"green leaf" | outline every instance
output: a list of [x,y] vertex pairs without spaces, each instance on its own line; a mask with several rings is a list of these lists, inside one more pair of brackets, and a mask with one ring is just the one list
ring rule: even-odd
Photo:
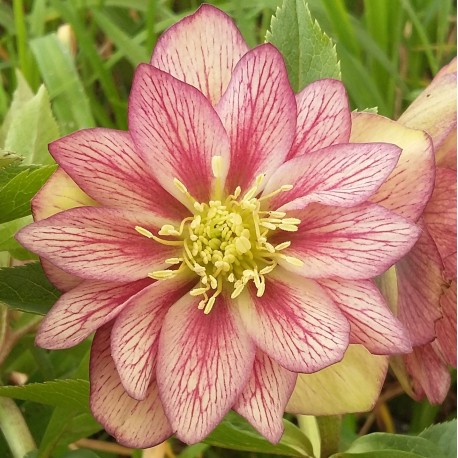
[[258,433],[249,423],[236,413],[230,412],[220,424],[204,441],[206,444],[238,450],[275,454],[286,456],[290,456],[313,457],[312,447],[306,436],[294,425],[287,420],[283,420],[285,431],[279,443],[274,445],[269,442]]
[[92,451],[85,449],[77,449],[79,450],[74,450],[67,453],[66,453],[60,457],[62,458],[99,458],[101,457]]
[[[2,174],[0,178],[0,224],[29,215],[31,212],[30,203],[31,199],[38,191],[58,166],[53,165],[38,167],[30,167],[10,165],[10,166],[2,170]],[[5,184],[5,179],[8,180]]]
[[276,46],[282,54],[285,60],[291,86],[295,92],[299,92],[308,84],[322,78],[333,78],[340,79],[340,68],[335,47],[331,39],[323,33],[317,22],[312,19],[310,12],[304,0],[284,0],[282,6],[277,9],[276,14],[272,17],[271,28],[266,35],[266,40]]
[[36,383],[20,386],[0,386],[0,396],[29,401],[71,409],[78,412],[85,413],[89,413],[89,382],[85,380],[69,379],[58,379],[41,383]]
[[9,125],[3,145],[4,149],[17,153],[25,157],[25,162],[31,164],[50,164],[54,162],[48,151],[47,144],[59,137],[59,129],[52,113],[48,94],[45,87],[41,86],[35,96],[24,104],[16,113]]
[[347,452],[333,455],[334,458],[349,458],[351,457],[360,458],[363,456],[372,457],[403,457],[442,458],[447,458],[440,448],[430,441],[421,437],[396,434],[382,433],[374,433],[358,438],[351,446]]
[[60,292],[50,284],[45,275],[39,262],[35,263],[30,263],[23,266],[0,269],[0,301],[12,308],[31,313],[44,315],[56,301],[60,295]]
[[455,419],[451,421],[439,424],[433,425],[421,432],[418,436],[430,441],[438,446],[447,458],[456,458],[457,454],[457,420]]
[[37,259],[37,256],[24,248],[18,243],[14,237],[17,231],[26,225],[27,225],[33,222],[31,215],[5,223],[0,226],[0,252],[7,251],[15,258],[21,260],[26,260]]

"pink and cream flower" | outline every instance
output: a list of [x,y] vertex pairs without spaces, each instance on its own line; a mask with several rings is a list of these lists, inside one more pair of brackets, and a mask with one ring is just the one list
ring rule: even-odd
[[95,417],[124,445],[143,448],[159,443],[174,433],[188,444],[204,439],[232,407],[273,443],[282,435],[282,415],[300,374],[311,374],[341,361],[350,344],[359,344],[378,356],[412,351],[404,326],[391,314],[371,278],[382,273],[408,252],[421,234],[417,226],[406,218],[370,200],[397,165],[401,149],[390,143],[349,143],[351,117],[343,84],[332,79],[317,81],[295,96],[291,90],[282,56],[269,43],[249,50],[232,21],[217,9],[206,5],[165,32],[158,42],[150,65],[141,64],[136,71],[129,102],[129,132],[99,128],[82,130],[53,142],[49,149],[60,167],[32,202],[36,221],[18,233],[19,242],[41,256],[47,275],[64,293],[43,321],[36,339],[39,346],[51,349],[71,347],[95,332],[91,360],[91,407]]

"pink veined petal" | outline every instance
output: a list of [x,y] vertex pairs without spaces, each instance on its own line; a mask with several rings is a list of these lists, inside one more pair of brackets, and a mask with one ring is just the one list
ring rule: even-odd
[[410,252],[396,264],[398,297],[397,304],[398,317],[407,329],[413,346],[425,344],[432,341],[435,337],[435,322],[441,318],[440,299],[443,289],[446,285],[443,279],[443,265],[435,244],[425,227],[422,227],[422,234],[418,241]]
[[163,268],[165,259],[178,256],[181,251],[177,247],[162,245],[140,234],[134,229],[137,225],[156,233],[163,223],[149,213],[132,212],[125,210],[96,207],[83,207],[71,209],[25,227],[16,236],[19,242],[27,248],[68,272],[86,279],[127,282],[145,278],[150,272]]
[[190,279],[179,276],[174,278],[156,282],[141,291],[127,301],[123,310],[116,319],[112,332],[112,356],[124,387],[130,396],[139,400],[144,399],[147,394],[148,387],[155,376],[159,335],[166,313],[173,304],[191,289]]
[[449,390],[451,382],[450,374],[446,365],[440,356],[436,353],[431,344],[415,347],[412,353],[404,356],[407,370],[412,377],[412,381],[414,393],[416,400],[420,400],[426,395],[430,403],[435,404],[441,404],[445,399]]
[[[428,230],[435,242],[444,262],[448,257],[456,254],[457,250],[457,196],[456,171],[449,169],[438,167],[436,170],[436,184],[431,198],[424,212],[424,220]],[[456,278],[456,267],[453,271],[447,273],[449,278]]]
[[217,103],[228,86],[234,67],[240,59],[249,49],[242,36],[231,18],[218,9],[210,5],[204,4],[193,14],[178,22],[163,33],[156,44],[151,62],[152,65],[193,86],[200,90],[214,106]]
[[401,151],[396,145],[377,143],[368,144],[344,144],[332,146],[297,157],[285,163],[277,169],[267,183],[263,194],[268,194],[286,184],[294,186],[292,190],[278,194],[271,199],[269,207],[285,211],[303,208],[312,202],[318,202],[322,204],[349,207],[362,203],[373,195],[393,170],[399,158]]
[[128,299],[151,283],[151,279],[145,279],[125,284],[87,280],[61,296],[42,321],[38,330],[35,343],[42,348],[51,349],[63,349],[77,345],[97,329],[115,317],[123,308]]
[[220,181],[223,187],[229,163],[229,140],[220,119],[208,100],[195,88],[150,65],[140,64],[135,73],[129,103],[129,128],[136,147],[150,168],[152,174],[162,186],[184,204],[192,207],[192,203],[174,184],[175,178],[181,181],[187,188],[191,195],[200,201],[209,201],[213,181],[212,156],[222,156],[222,161]]
[[436,329],[437,339],[432,345],[436,344],[439,348],[441,353],[448,364],[456,368],[457,364],[457,326],[456,322],[457,314],[457,286],[456,279],[451,282],[450,287],[446,289],[446,290],[440,301],[443,316],[440,320],[436,322]]
[[152,447],[162,442],[172,435],[173,431],[163,411],[156,384],[151,384],[145,399],[140,401],[131,398],[123,388],[110,353],[110,334],[111,326],[108,324],[98,330],[95,336],[92,346],[90,367],[91,389],[90,398],[91,410],[94,416],[119,443],[128,447],[139,448],[145,448]]
[[411,352],[412,349],[408,335],[403,325],[393,315],[387,306],[385,301],[378,289],[371,280],[322,279],[318,281],[342,312],[350,323],[351,328],[350,337],[350,343],[363,345],[373,354],[386,355]]
[[82,191],[78,186],[62,168],[58,168],[34,197],[31,202],[32,210],[35,222],[41,220],[60,212],[73,208],[84,206],[98,206],[99,204]]
[[314,82],[304,88],[301,92],[296,95],[297,109],[297,125],[296,132],[292,147],[288,154],[287,159],[306,154],[312,151],[339,143],[347,143],[350,137],[351,125],[351,116],[348,100],[344,86],[340,81],[329,79],[323,79]]
[[296,382],[297,374],[289,371],[280,366],[279,364],[262,352],[258,351],[255,358],[253,371],[249,380],[234,406],[234,410],[244,417],[264,436],[272,443],[278,443],[283,433],[284,428],[282,419],[285,408],[293,390]]
[[58,289],[63,292],[66,292],[72,289],[81,283],[83,279],[75,275],[70,274],[63,270],[59,268],[50,262],[43,258],[41,258],[40,261],[44,271],[49,281]]
[[[395,262],[409,251],[420,235],[420,230],[411,222],[380,206],[368,202],[351,208],[331,207],[311,203],[305,210],[291,212],[287,215],[301,219],[298,231],[287,233],[287,239],[292,242],[290,247],[282,251],[283,254],[299,258],[303,263],[301,268],[289,263],[285,259],[279,258],[278,262],[287,269],[309,278],[321,278],[338,277],[346,279],[367,279],[383,273]],[[280,233],[271,238],[274,244],[281,242],[286,236]]]
[[241,323],[240,318],[230,302],[223,295],[219,295],[211,311],[207,316],[197,308],[200,298],[187,295],[172,306],[167,315],[160,335],[157,371],[156,377],[165,412],[178,438],[187,443],[199,442],[210,433],[232,406],[248,381],[253,365],[255,349]]
[[352,113],[352,131],[350,141],[355,143],[382,142],[394,143],[402,149],[402,153],[396,167],[388,178],[371,200],[405,217],[415,221],[420,217],[431,195],[434,185],[435,166],[434,153],[431,140],[425,132],[408,128],[399,123],[380,116],[368,113]]
[[296,124],[296,104],[293,92],[289,84],[285,65],[281,54],[271,44],[264,44],[248,52],[240,61],[235,68],[227,90],[216,107],[218,113],[229,135],[231,146],[231,163],[226,185],[228,191],[233,192],[238,185],[246,191],[259,174],[268,174],[274,171],[285,159],[291,146]]
[[86,193],[103,205],[118,208],[126,208],[150,211],[164,218],[174,221],[181,221],[188,213],[186,209],[154,180],[148,166],[136,150],[129,133],[112,129],[97,128],[81,130],[53,142],[48,146],[53,157]]
[[279,267],[267,277],[265,292],[261,297],[256,297],[256,289],[250,286],[237,300],[244,324],[256,346],[286,369],[296,372],[310,373],[315,372],[341,360],[348,346],[350,326],[344,315],[316,282],[289,273]]

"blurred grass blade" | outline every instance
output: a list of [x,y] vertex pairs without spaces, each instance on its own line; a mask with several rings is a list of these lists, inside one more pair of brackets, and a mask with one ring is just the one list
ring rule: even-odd
[[30,45],[39,67],[41,74],[46,85],[53,104],[53,108],[61,128],[63,134],[69,133],[75,130],[83,128],[94,127],[95,123],[90,108],[88,100],[74,64],[69,52],[59,40],[55,34],[51,34],[31,41]]

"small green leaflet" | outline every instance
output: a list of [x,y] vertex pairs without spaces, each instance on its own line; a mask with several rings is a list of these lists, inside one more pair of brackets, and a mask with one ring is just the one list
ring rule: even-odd
[[451,421],[439,424],[432,425],[419,434],[419,437],[424,438],[437,445],[448,458],[456,458],[457,454],[457,420],[455,419]]
[[34,262],[23,266],[0,269],[0,300],[11,308],[23,311],[42,315],[46,314],[59,297],[61,293],[49,283],[39,262]]
[[305,0],[284,0],[282,6],[277,9],[276,14],[272,18],[270,31],[266,33],[266,40],[274,45],[282,54],[285,60],[291,86],[295,92],[299,92],[307,85],[316,80],[324,78],[331,78],[340,79],[340,66],[337,56],[335,45],[329,37],[323,33],[317,22],[313,20]]

